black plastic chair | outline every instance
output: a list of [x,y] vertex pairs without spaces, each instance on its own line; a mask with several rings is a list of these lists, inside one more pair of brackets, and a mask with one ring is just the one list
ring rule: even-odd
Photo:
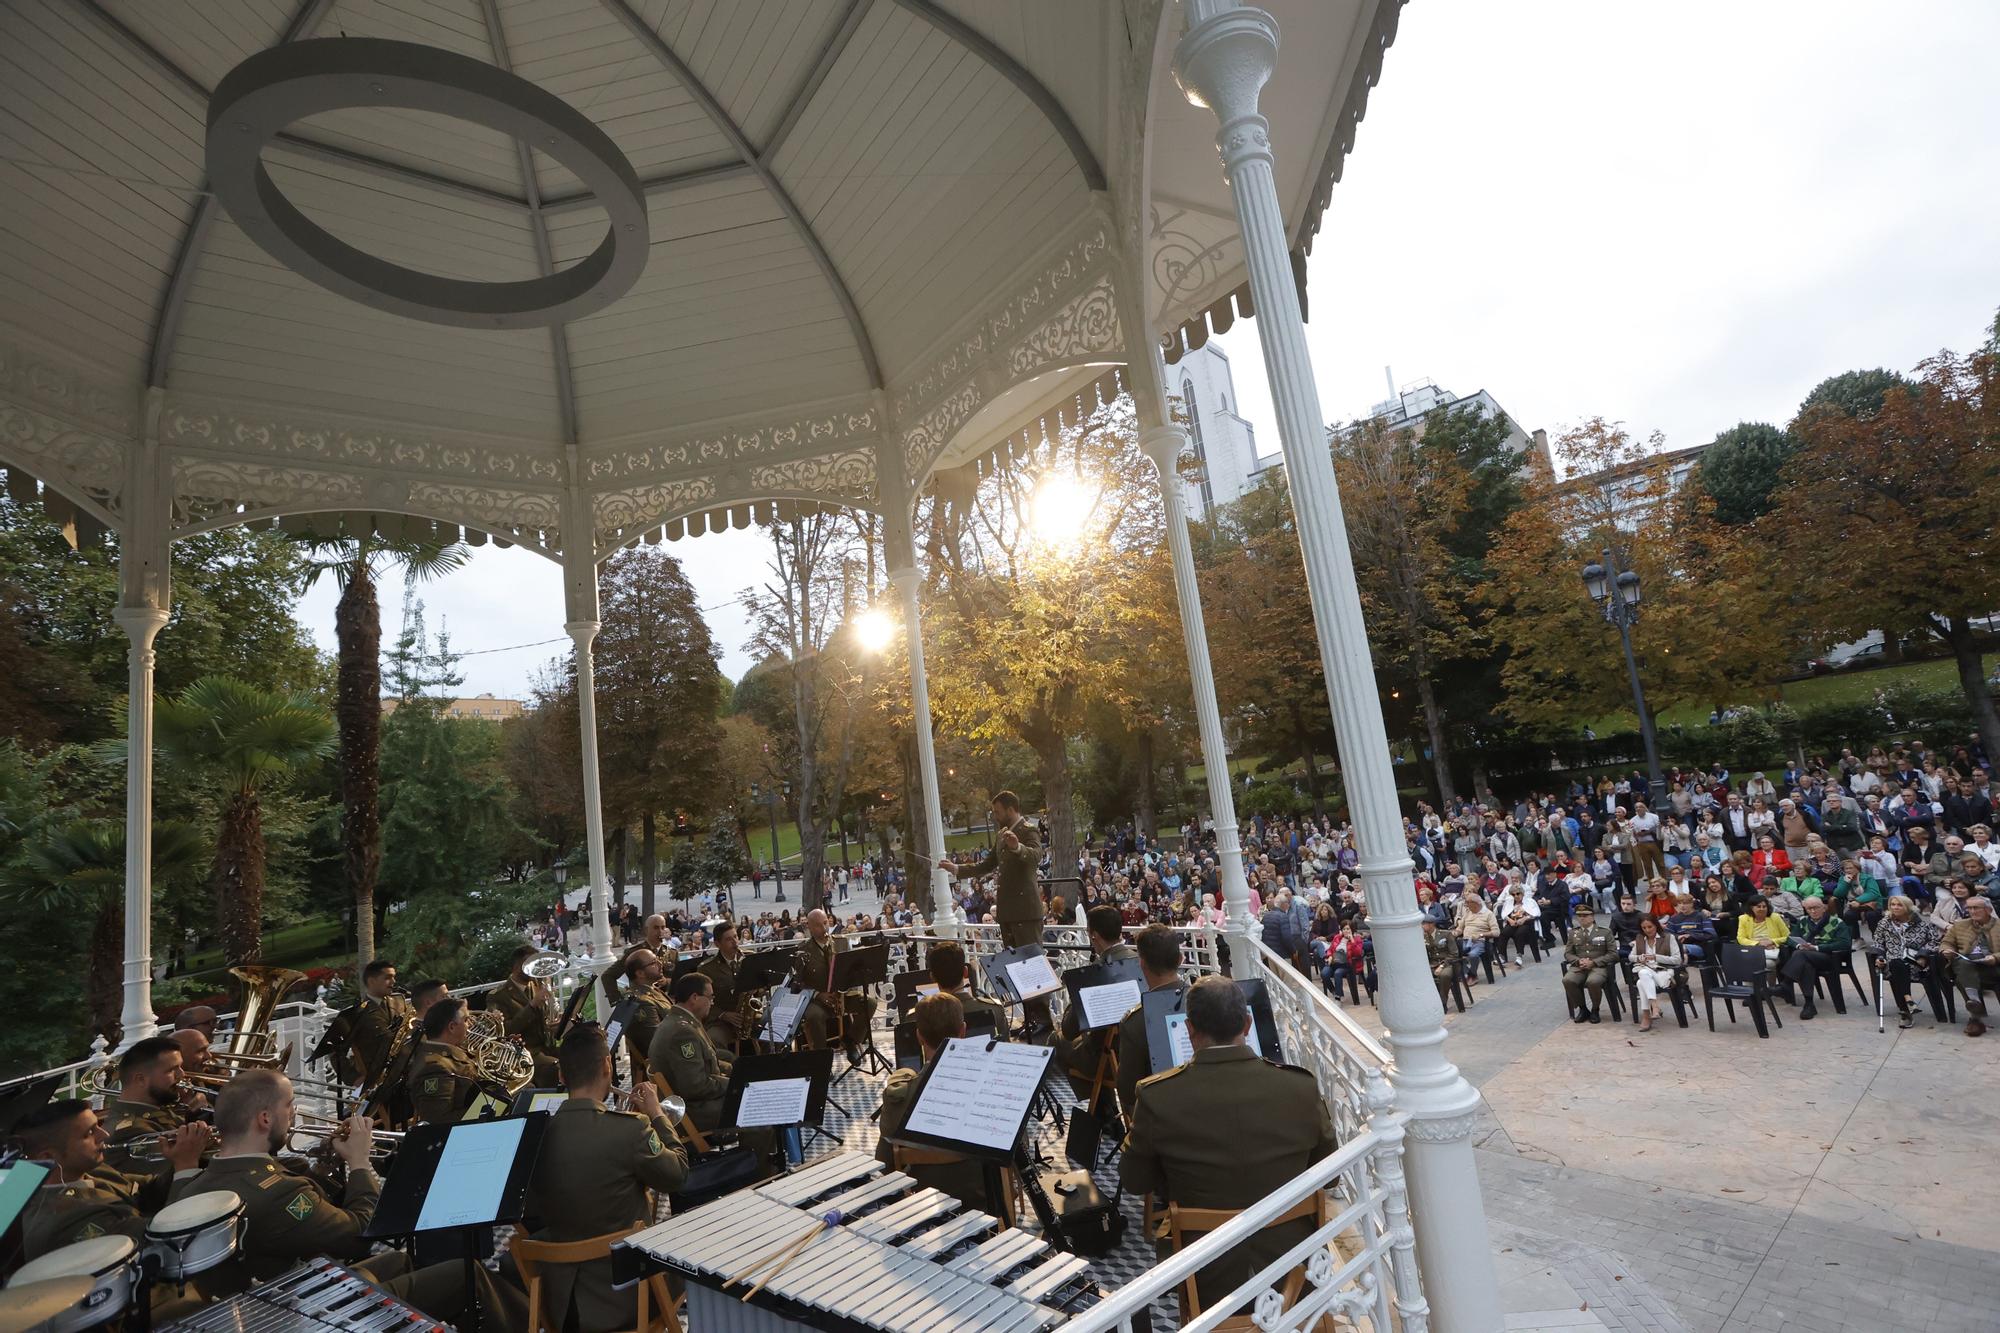
[[[1479,960],[1483,966],[1487,985],[1495,985],[1495,969],[1497,963],[1499,976],[1504,978],[1508,970],[1504,959],[1499,956],[1499,937],[1494,937],[1486,941],[1487,946]],[[1461,960],[1466,957],[1467,942],[1460,940]]]
[[1874,997],[1872,992],[1863,986],[1854,964],[1854,952],[1850,951],[1842,960],[1842,968],[1827,974],[1814,969],[1813,989],[1815,996],[1833,992],[1827,996],[1838,1012],[1845,1012],[1840,986],[1840,980],[1843,975],[1852,983],[1859,1002],[1864,1005],[1872,1004]]
[[[1608,977],[1602,993],[1604,999],[1609,1001],[1613,1022],[1623,1022],[1623,1009],[1620,998],[1621,989],[1619,971],[1622,965],[1615,963],[1612,975]],[[1564,977],[1573,966],[1569,959],[1561,959],[1561,973]],[[1567,1010],[1573,1018],[1577,1010],[1572,1008]]]
[[[1956,1007],[1953,987],[1947,983],[1941,984],[1933,954],[1928,960],[1912,968],[1913,979],[1920,986],[1936,1023],[1951,1024],[1956,1022]],[[1871,984],[1869,1002],[1878,1005],[1883,1003],[1882,992],[1887,980],[1886,965],[1879,948],[1873,945],[1858,946],[1871,959],[1870,972]]]
[[1746,1000],[1760,1039],[1770,1035],[1763,1011],[1768,1007],[1771,1020],[1782,1026],[1766,967],[1763,949],[1749,949],[1724,941],[1718,944],[1718,962],[1703,967],[1703,998],[1710,1031],[1716,1031],[1713,1007],[1715,998],[1723,998],[1732,1025],[1736,1020],[1733,1001],[1738,998]]
[[[1679,967],[1675,970],[1673,982],[1666,993],[1673,1007],[1674,1015],[1681,1029],[1689,1027],[1688,1012],[1695,1007],[1688,980],[1688,969]],[[1630,1001],[1632,1023],[1636,1026],[1642,1021],[1642,1009],[1636,986],[1636,969],[1629,959],[1620,959],[1618,963],[1619,973]]]

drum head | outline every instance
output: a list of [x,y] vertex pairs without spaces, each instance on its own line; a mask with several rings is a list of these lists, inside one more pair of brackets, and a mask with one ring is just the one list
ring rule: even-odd
[[147,1225],[146,1234],[153,1238],[167,1238],[198,1231],[243,1211],[243,1205],[239,1196],[233,1191],[219,1190],[190,1195],[168,1205],[159,1211]]
[[17,1276],[0,1295],[0,1328],[13,1329],[33,1328],[51,1321],[81,1303],[93,1290],[93,1279],[88,1275],[74,1275],[24,1283]]
[[102,1235],[62,1247],[24,1265],[7,1284],[11,1288],[54,1278],[76,1276],[95,1277],[132,1261],[137,1251],[137,1244],[129,1237],[118,1235]]

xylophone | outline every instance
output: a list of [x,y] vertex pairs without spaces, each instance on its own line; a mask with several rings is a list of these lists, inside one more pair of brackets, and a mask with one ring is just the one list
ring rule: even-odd
[[216,1302],[190,1317],[169,1325],[166,1333],[448,1333],[448,1327],[414,1309],[347,1268],[325,1258],[311,1260],[228,1299]]
[[[619,1247],[691,1280],[687,1288],[689,1333],[752,1333],[809,1328],[835,1331],[884,1330],[888,1333],[1036,1333],[1056,1326],[1099,1296],[1084,1258],[1056,1251],[1040,1237],[1008,1226],[863,1154],[844,1151],[628,1237]],[[807,1235],[829,1214],[841,1220],[817,1234],[774,1275],[768,1269],[725,1291],[724,1282]],[[747,1303],[740,1297],[761,1278],[767,1282]]]

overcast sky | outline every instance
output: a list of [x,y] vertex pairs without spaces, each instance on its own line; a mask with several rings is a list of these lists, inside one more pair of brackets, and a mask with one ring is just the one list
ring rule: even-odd
[[[1524,428],[1560,429],[1597,413],[1665,434],[1669,446],[1699,443],[1740,420],[1784,421],[1821,377],[1858,366],[1905,369],[1941,347],[1970,350],[2000,303],[2000,5],[1989,0],[1931,0],[1911,7],[1829,0],[1671,5],[1412,0],[1309,263],[1310,336],[1324,415],[1349,420],[1385,396],[1384,366],[1403,384],[1429,379],[1460,395],[1485,387]],[[487,547],[462,572],[422,590],[434,623],[445,617],[461,651],[497,648],[562,636],[558,568],[537,556]],[[754,531],[673,543],[702,599],[732,677],[748,668],[746,621],[732,603],[765,559]],[[1240,403],[1267,454],[1278,449],[1254,333],[1242,325],[1227,339]],[[567,643],[466,658],[467,691],[519,695],[533,669]],[[333,591],[310,594],[300,611],[322,645],[331,650]]]

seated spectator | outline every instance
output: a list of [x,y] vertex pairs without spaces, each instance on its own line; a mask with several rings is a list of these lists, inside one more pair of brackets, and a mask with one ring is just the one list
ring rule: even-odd
[[1596,924],[1594,905],[1587,900],[1577,905],[1574,924],[1565,943],[1564,958],[1568,966],[1563,978],[1563,984],[1575,1023],[1598,1023],[1602,992],[1618,956],[1618,942],[1610,928]]
[[1821,880],[1814,876],[1806,868],[1796,866],[1778,881],[1779,891],[1793,896],[1802,902],[1805,898],[1822,896],[1824,890]]
[[1747,912],[1737,918],[1737,943],[1747,948],[1762,948],[1765,952],[1767,969],[1775,970],[1778,965],[1779,955],[1789,941],[1789,930],[1783,918],[1774,914],[1768,900],[1760,897],[1752,904]]
[[1782,880],[1772,876],[1764,882],[1762,896],[1776,914],[1783,918],[1790,925],[1795,926],[1803,921],[1805,913],[1803,902],[1797,895],[1784,889]]
[[1778,846],[1773,835],[1767,832],[1759,835],[1757,850],[1749,854],[1749,864],[1747,872],[1753,884],[1762,889],[1767,879],[1781,876],[1790,869],[1790,857],[1784,848]]
[[1462,944],[1466,974],[1469,984],[1477,984],[1476,966],[1501,935],[1498,917],[1487,907],[1478,889],[1468,889],[1461,899],[1453,931]]
[[1676,899],[1675,912],[1661,923],[1667,932],[1675,937],[1689,962],[1698,963],[1706,960],[1716,938],[1716,924],[1701,914],[1691,896],[1683,895]]
[[1852,939],[1845,922],[1831,911],[1823,898],[1814,897],[1804,901],[1805,920],[1800,930],[1791,937],[1792,949],[1779,968],[1780,975],[1801,988],[1800,1020],[1812,1020],[1817,1012],[1814,990],[1815,974],[1826,979],[1835,1012],[1846,1013],[1840,975],[1852,950]]
[[1337,997],[1341,995],[1350,978],[1365,978],[1366,944],[1352,920],[1340,924],[1337,934],[1327,945],[1321,978]]
[[1996,919],[1990,899],[1977,895],[1965,902],[1966,917],[1952,924],[1944,933],[1940,946],[1940,955],[1951,964],[1953,979],[1967,999],[1968,1019],[1964,1031],[1968,1037],[1985,1033],[1986,1006],[1983,997],[1984,990],[2000,988],[2000,919]]
[[1422,926],[1426,955],[1440,999],[1441,1004],[1448,998],[1454,982],[1460,974],[1461,962],[1458,942],[1454,936],[1441,928],[1433,918],[1427,916],[1423,919]]
[[1539,940],[1541,908],[1535,899],[1527,894],[1520,883],[1516,882],[1505,890],[1495,914],[1500,920],[1499,949],[1503,957],[1510,943],[1514,947],[1517,965],[1527,962],[1531,943]]
[[1878,953],[1874,965],[1886,974],[1899,1013],[1899,1027],[1907,1029],[1914,1025],[1914,1013],[1910,996],[1910,983],[1913,973],[1929,966],[1943,933],[1930,921],[1918,915],[1913,902],[1905,894],[1895,894],[1887,899],[1886,913],[1873,930]]
[[1660,1016],[1658,1000],[1661,992],[1671,990],[1677,973],[1687,962],[1675,935],[1662,929],[1660,921],[1651,915],[1641,917],[1639,932],[1630,945],[1630,960],[1633,967],[1642,1020],[1641,1031],[1651,1031],[1654,1020]]
[[1974,895],[1971,884],[1962,878],[1954,878],[1946,881],[1944,893],[1939,894],[1930,915],[1931,920],[1941,932],[1968,915],[1966,905]]
[[1838,880],[1831,887],[1831,895],[1848,923],[1851,932],[1858,932],[1865,924],[1871,931],[1881,919],[1886,899],[1880,884],[1862,869],[1859,862],[1851,859],[1842,861]]
[[1632,941],[1638,936],[1640,921],[1648,915],[1638,910],[1634,897],[1629,893],[1619,897],[1617,909],[1611,913],[1609,923],[1618,944],[1621,958],[1626,955]]
[[1655,878],[1646,883],[1647,894],[1645,909],[1647,914],[1656,918],[1665,917],[1672,913],[1675,894],[1664,879]]

